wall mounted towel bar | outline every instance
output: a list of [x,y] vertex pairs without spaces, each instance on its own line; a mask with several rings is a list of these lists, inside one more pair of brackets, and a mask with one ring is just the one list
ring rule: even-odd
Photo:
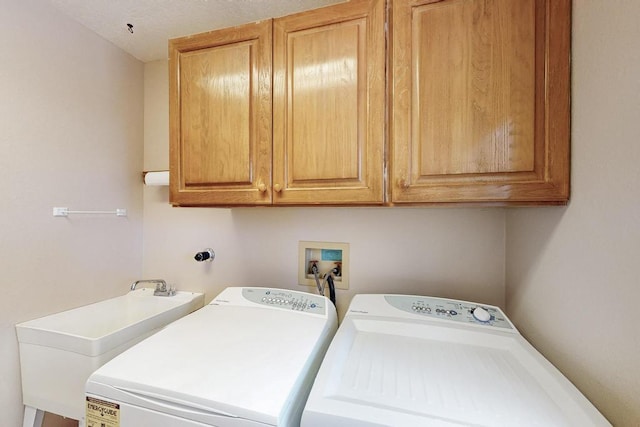
[[116,209],[113,211],[77,211],[71,210],[67,207],[53,207],[53,217],[66,217],[70,215],[79,214],[86,214],[93,215],[91,214],[104,215],[115,215],[119,217],[127,217],[127,209]]

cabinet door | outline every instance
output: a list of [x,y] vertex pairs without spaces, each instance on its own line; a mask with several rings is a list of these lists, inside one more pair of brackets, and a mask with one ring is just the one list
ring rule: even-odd
[[390,190],[393,203],[438,202],[475,202],[517,204],[567,203],[569,193],[569,86],[570,0],[394,0],[392,12],[392,65]]
[[271,75],[272,20],[171,40],[169,45],[170,65],[170,202],[177,206],[271,204],[270,180],[272,148],[272,106]]
[[273,196],[274,204],[382,204],[384,197],[383,172],[384,146],[385,44],[384,24],[385,0],[353,0],[349,2],[297,14],[274,20],[274,127]]

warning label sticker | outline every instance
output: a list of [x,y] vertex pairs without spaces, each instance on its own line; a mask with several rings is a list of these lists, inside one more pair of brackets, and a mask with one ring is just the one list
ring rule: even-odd
[[120,405],[115,403],[102,400],[86,396],[86,427],[120,427]]

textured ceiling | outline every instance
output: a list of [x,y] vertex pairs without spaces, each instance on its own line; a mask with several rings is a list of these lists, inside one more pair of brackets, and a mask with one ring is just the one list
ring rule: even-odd
[[[330,4],[340,2],[344,0],[49,0],[53,5],[64,13],[142,61],[146,62],[167,58],[167,41],[171,38],[242,24],[324,6]],[[133,25],[133,34],[128,31],[127,24]]]

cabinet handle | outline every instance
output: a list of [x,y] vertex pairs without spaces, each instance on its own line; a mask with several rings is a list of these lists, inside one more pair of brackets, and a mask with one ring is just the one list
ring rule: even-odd
[[275,184],[273,187],[274,191],[279,193],[280,191],[281,193],[282,188],[283,187],[279,184]]
[[398,187],[402,189],[406,189],[409,188],[409,185],[405,177],[398,179]]
[[261,182],[262,183],[259,183],[257,187],[260,192],[264,192],[268,189],[267,188],[265,184]]

